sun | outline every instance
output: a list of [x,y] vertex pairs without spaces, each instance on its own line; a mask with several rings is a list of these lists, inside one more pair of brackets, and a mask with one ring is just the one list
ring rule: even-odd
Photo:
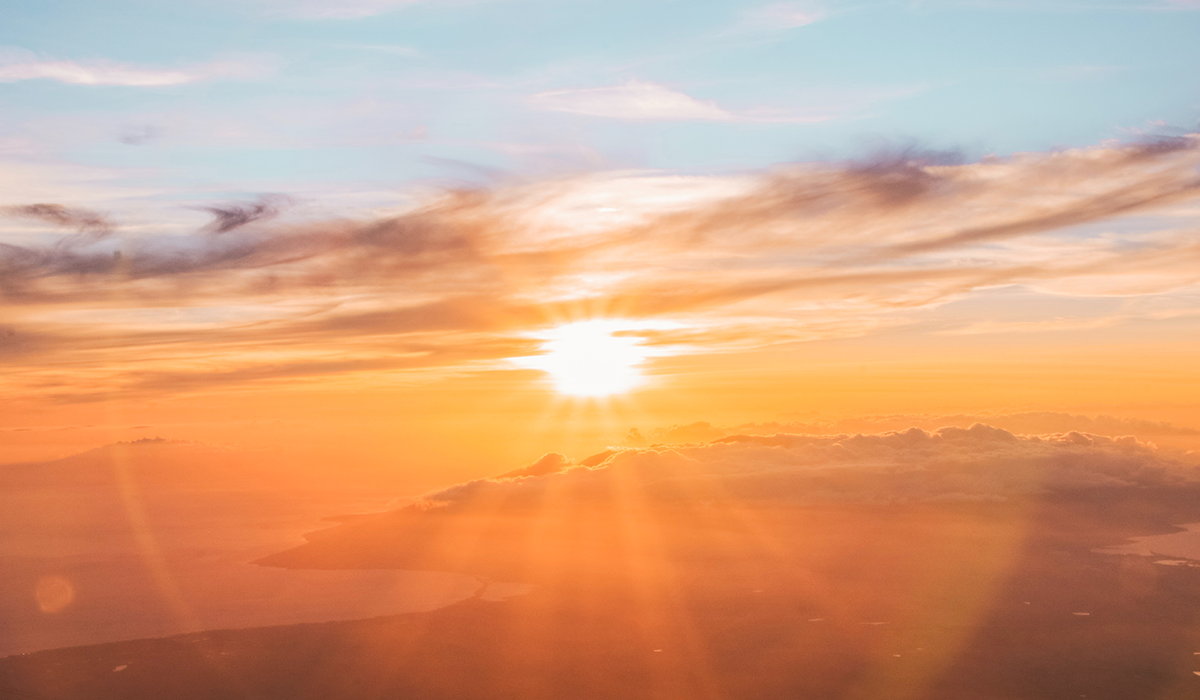
[[638,337],[618,334],[622,331],[631,330],[632,324],[611,320],[592,320],[559,326],[542,335],[545,341],[542,347],[544,354],[520,359],[524,366],[542,370],[550,375],[558,392],[567,395],[581,397],[603,397],[627,392],[642,383],[643,377],[639,367],[649,355]]

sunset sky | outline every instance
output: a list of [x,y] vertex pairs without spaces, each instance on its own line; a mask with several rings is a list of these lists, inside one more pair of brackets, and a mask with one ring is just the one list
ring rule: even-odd
[[304,469],[357,468],[402,474],[414,491],[516,468],[554,450],[578,459],[609,445],[645,446],[685,425],[699,441],[748,422],[831,432],[1023,419],[1021,432],[1063,432],[1082,415],[1160,442],[1200,448],[1200,125],[1200,2],[696,2],[289,0],[5,3],[0,33],[0,463],[48,459],[119,440],[161,436],[289,455]]

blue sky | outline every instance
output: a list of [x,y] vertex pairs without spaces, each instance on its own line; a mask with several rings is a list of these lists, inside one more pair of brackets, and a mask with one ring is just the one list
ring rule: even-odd
[[910,145],[960,151],[966,159],[1195,130],[1200,111],[1200,3],[1164,0],[1099,3],[1037,2],[784,3],[501,0],[438,2],[259,0],[250,2],[7,2],[0,34],[0,156],[45,167],[99,168],[103,182],[153,189],[163,197],[201,199],[265,191],[362,193],[419,184],[490,183],[513,176],[538,178],[600,170],[655,169],[693,173],[735,173],[797,160],[840,159]]

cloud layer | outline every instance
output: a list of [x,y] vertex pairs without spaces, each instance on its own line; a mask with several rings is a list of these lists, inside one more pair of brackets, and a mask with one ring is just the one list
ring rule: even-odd
[[[537,352],[531,332],[568,320],[600,316],[671,321],[668,325],[637,332],[647,344],[698,351],[744,350],[789,341],[855,336],[910,322],[907,316],[987,288],[1018,284],[1045,293],[1085,295],[1178,294],[1171,306],[1150,308],[1155,317],[1194,313],[1187,291],[1200,282],[1195,225],[1186,208],[1200,196],[1200,137],[1192,136],[958,163],[949,155],[904,149],[846,164],[798,164],[742,176],[680,176],[655,173],[615,173],[437,194],[377,218],[309,219],[288,208],[284,195],[201,206],[214,218],[195,230],[124,228],[110,216],[61,203],[33,202],[5,208],[1,222],[47,244],[0,243],[1,361],[27,384],[9,391],[63,386],[83,396],[98,388],[155,391],[282,378],[374,371],[499,366],[501,360]],[[199,351],[216,363],[199,372],[181,358]],[[246,348],[275,347],[268,364]],[[69,372],[90,367],[85,383]],[[113,360],[115,348],[138,363]]]
[[938,415],[870,415],[830,420],[816,420],[746,424],[735,426],[718,426],[702,421],[643,431],[633,428],[624,437],[623,444],[632,447],[643,447],[659,444],[703,443],[737,435],[757,435],[786,433],[816,435],[830,435],[900,431],[912,428],[931,430],[947,427],[968,428],[976,424],[984,424],[1020,435],[1031,436],[1074,432],[1109,437],[1136,435],[1140,438],[1162,436],[1192,437],[1200,435],[1200,431],[1167,423],[1101,415],[1093,417],[1048,411],[1026,412],[988,415],[970,414]]

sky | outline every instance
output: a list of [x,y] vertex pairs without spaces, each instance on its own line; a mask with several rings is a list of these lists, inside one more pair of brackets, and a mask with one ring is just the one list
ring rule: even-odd
[[1154,426],[1161,440],[1188,440],[1199,425],[1200,239],[1200,3],[1189,0],[1126,2],[632,2],[309,0],[4,3],[0,55],[0,462],[47,459],[118,440],[158,437],[286,451],[313,469],[350,462],[406,473],[425,487],[488,474],[558,451],[574,457],[698,424],[710,439],[737,425],[804,426],[813,431],[987,420],[1050,432],[1068,424]]

